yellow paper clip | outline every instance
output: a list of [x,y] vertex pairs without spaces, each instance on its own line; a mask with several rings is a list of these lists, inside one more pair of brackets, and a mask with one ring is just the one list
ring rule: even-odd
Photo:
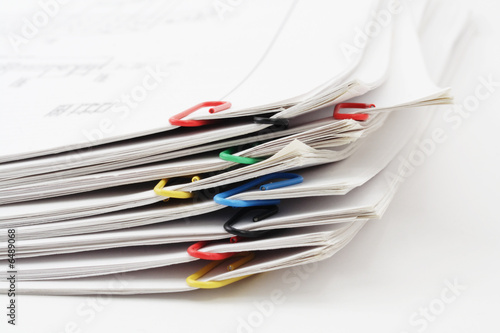
[[[197,272],[189,276],[186,280],[187,284],[192,287],[204,289],[213,289],[222,287],[251,276],[249,275],[233,278],[228,279],[220,281],[198,281],[198,279],[202,277],[226,260],[218,260],[212,262],[201,269]],[[230,271],[235,269],[246,263],[254,258],[254,254],[250,252],[234,254],[236,255],[244,256],[241,259],[227,266],[227,270]]]
[[[164,188],[168,181],[168,179],[164,178],[166,179],[163,179],[155,186],[154,191],[157,195],[164,196],[168,198],[172,198],[185,199],[191,198],[195,195],[194,194],[190,192],[178,191],[172,191],[164,190]],[[194,182],[199,180],[202,178],[199,176],[193,176],[190,181]]]

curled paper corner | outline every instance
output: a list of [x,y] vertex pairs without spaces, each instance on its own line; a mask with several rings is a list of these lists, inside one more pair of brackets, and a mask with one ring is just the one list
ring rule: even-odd
[[297,156],[306,154],[307,153],[313,153],[317,152],[317,150],[297,139],[295,139],[287,145],[272,156],[266,160],[266,161],[270,162],[276,159],[282,158],[283,156],[288,155],[297,155]]

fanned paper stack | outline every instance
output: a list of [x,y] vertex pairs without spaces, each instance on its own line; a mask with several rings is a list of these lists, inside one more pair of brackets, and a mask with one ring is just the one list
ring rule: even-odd
[[[466,11],[451,12],[442,5],[429,9],[424,2],[358,0],[343,2],[341,9],[335,1],[249,1],[229,13],[216,11],[211,2],[179,3],[174,10],[174,18],[156,27],[117,34],[94,31],[87,25],[78,33],[57,22],[51,37],[23,46],[20,57],[1,57],[0,136],[0,288],[6,292],[9,262],[15,262],[18,294],[124,294],[177,292],[205,288],[218,288],[258,273],[324,260],[344,248],[365,224],[381,218],[406,175],[416,148],[436,108],[453,102],[449,89],[443,88],[453,72],[470,22]],[[437,43],[432,26],[446,27],[446,42]],[[8,247],[15,242],[15,255]]]

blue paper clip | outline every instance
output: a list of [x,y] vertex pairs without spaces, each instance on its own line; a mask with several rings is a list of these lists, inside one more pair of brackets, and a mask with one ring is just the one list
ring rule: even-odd
[[[303,182],[303,177],[299,175],[291,173],[273,173],[258,178],[243,185],[228,191],[220,193],[214,196],[214,201],[219,204],[232,207],[244,207],[259,206],[276,205],[280,203],[280,199],[266,200],[243,200],[227,199],[227,198],[245,191],[254,187],[259,186],[260,190],[262,191],[280,188],[293,185],[298,184]],[[287,180],[261,185],[263,183],[275,179],[281,179],[283,178]]]

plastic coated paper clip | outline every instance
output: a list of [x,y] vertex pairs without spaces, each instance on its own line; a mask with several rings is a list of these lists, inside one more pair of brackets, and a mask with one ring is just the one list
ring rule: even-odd
[[247,207],[243,208],[232,217],[225,223],[223,227],[227,232],[240,237],[249,238],[261,237],[273,231],[274,230],[262,230],[254,231],[237,229],[233,225],[237,223],[243,216],[252,211],[259,210],[265,210],[264,212],[252,218],[253,222],[261,221],[271,216],[275,215],[279,211],[279,207],[275,205],[270,206],[252,207]]
[[236,150],[236,148],[230,148],[226,150],[225,150],[219,154],[219,157],[223,160],[241,164],[254,164],[262,161],[265,159],[259,158],[254,158],[239,156],[234,156],[233,154]]
[[188,247],[187,251],[190,256],[201,259],[208,260],[223,260],[228,258],[234,255],[235,253],[233,252],[222,253],[202,252],[198,251],[209,243],[208,241],[200,241]]
[[[302,182],[303,180],[302,176],[291,173],[275,173],[260,177],[243,185],[228,191],[220,193],[214,196],[214,201],[219,204],[227,206],[236,207],[265,206],[280,204],[280,200],[276,199],[272,200],[244,200],[226,199],[229,197],[245,191],[254,187],[259,186],[261,191],[274,189],[294,185]],[[287,180],[261,185],[263,183],[275,179],[283,179],[283,178]]]
[[274,130],[284,130],[288,128],[289,126],[289,120],[286,118],[271,118],[256,116],[254,116],[254,123],[259,124],[266,124],[273,125]]
[[[198,281],[198,279],[202,277],[218,266],[224,262],[224,260],[218,260],[210,263],[201,269],[197,272],[189,276],[186,280],[187,284],[192,287],[204,289],[210,289],[219,288],[230,284],[251,276],[252,275],[247,275],[220,281]],[[254,254],[246,252],[247,253],[238,253],[238,255],[244,256],[241,259],[227,266],[227,270],[231,271],[243,265],[248,262],[254,258]]]
[[[172,191],[164,190],[164,188],[168,181],[168,179],[162,179],[154,188],[154,192],[158,195],[163,196],[169,198],[173,198],[184,199],[191,198],[195,195],[194,194],[190,192],[176,191]],[[192,183],[193,182],[200,180],[200,176],[193,176],[191,179]]]
[[177,126],[186,127],[196,127],[210,124],[214,123],[214,120],[185,120],[183,119],[192,113],[204,107],[211,107],[209,110],[210,113],[214,113],[222,111],[227,109],[231,107],[231,103],[224,101],[207,101],[194,106],[188,109],[173,116],[169,120],[170,124]]
[[340,113],[340,109],[348,108],[363,109],[372,108],[376,106],[374,104],[354,103],[340,103],[335,106],[333,115],[334,119],[340,119],[338,120],[347,119],[351,119],[359,121],[364,121],[368,119],[369,115],[364,113],[358,113],[350,114]]

